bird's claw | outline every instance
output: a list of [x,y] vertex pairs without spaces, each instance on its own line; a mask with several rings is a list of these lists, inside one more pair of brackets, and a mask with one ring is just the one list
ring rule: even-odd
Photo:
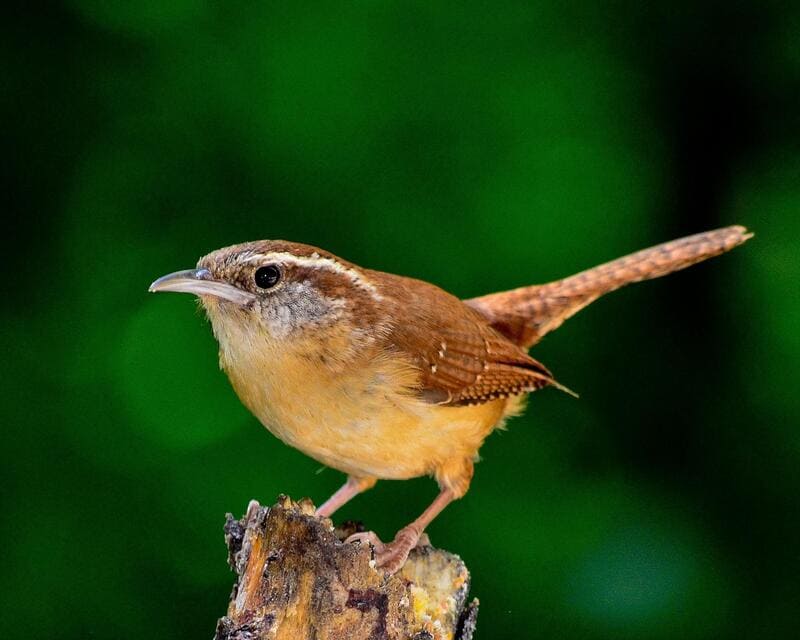
[[368,542],[372,545],[376,566],[390,575],[396,573],[405,563],[411,550],[420,544],[429,544],[429,539],[412,526],[408,526],[399,531],[391,543],[383,543],[377,535],[372,531],[356,533],[348,537],[344,542]]
[[357,532],[347,537],[344,542],[347,543],[352,543],[356,542],[361,543],[366,542],[370,544],[376,551],[381,550],[386,546],[373,531],[366,531],[364,532]]

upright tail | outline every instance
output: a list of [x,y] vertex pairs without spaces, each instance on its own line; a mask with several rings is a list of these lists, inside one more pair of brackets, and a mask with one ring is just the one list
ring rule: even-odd
[[477,310],[487,318],[495,329],[522,347],[528,348],[537,342],[547,333],[557,328],[568,318],[599,297],[630,283],[659,277],[721,254],[747,241],[753,234],[741,226],[731,226],[686,237],[643,250],[579,273],[564,279],[541,285],[534,285],[466,300],[466,304]]

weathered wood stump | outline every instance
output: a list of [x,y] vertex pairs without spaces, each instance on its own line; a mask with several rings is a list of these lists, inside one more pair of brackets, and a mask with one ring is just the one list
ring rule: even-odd
[[335,530],[329,519],[314,516],[314,505],[306,500],[296,503],[282,495],[273,507],[263,507],[253,500],[243,518],[237,521],[229,513],[225,528],[229,564],[238,576],[232,592],[227,615],[219,620],[214,640],[307,639],[472,640],[478,611],[478,600],[468,603],[469,573],[458,556],[427,546],[415,548],[402,570],[391,577],[376,569],[370,544],[343,543],[344,538],[355,531],[354,525]]

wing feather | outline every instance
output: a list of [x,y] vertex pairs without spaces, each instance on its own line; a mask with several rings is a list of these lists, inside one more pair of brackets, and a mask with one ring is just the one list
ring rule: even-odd
[[549,385],[559,386],[545,366],[530,357],[526,352],[490,326],[485,317],[455,297],[432,285],[419,281],[409,284],[406,278],[394,276],[395,281],[390,289],[392,300],[398,307],[395,317],[404,319],[392,327],[391,342],[410,358],[420,373],[418,394],[429,402],[452,405],[478,404],[497,399],[530,392]]

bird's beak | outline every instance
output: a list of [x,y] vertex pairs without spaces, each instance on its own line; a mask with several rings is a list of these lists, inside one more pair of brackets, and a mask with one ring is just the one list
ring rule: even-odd
[[151,284],[148,290],[150,292],[183,292],[198,295],[209,295],[244,306],[252,302],[256,297],[255,295],[222,281],[214,279],[208,269],[189,269],[168,274],[158,279]]

